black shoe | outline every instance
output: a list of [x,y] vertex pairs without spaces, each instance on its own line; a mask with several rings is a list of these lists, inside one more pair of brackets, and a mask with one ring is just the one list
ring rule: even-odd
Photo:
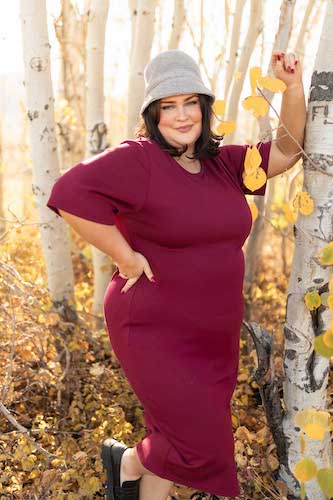
[[114,500],[139,500],[139,486],[141,478],[137,480],[127,481],[122,482],[124,483],[120,487],[120,470],[121,458],[123,454],[128,447],[125,445],[114,439],[108,439],[103,442],[101,457],[102,455],[103,466],[107,471],[107,476],[106,491],[107,499]]

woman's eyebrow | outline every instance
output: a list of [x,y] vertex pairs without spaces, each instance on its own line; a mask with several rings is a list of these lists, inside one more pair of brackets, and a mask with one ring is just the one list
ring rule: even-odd
[[[167,103],[174,103],[177,101],[173,100],[169,100],[167,101],[161,101],[162,104]],[[193,98],[193,97],[197,97],[197,94],[193,94],[193,95],[185,99],[184,102],[185,102]]]

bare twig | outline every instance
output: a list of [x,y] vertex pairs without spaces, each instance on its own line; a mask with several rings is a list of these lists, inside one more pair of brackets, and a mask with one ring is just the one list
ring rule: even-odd
[[[297,144],[301,151],[297,152],[293,157],[302,153],[306,157],[309,162],[314,168],[322,173],[333,177],[333,172],[331,173],[317,166],[311,159],[304,150],[302,146],[299,143],[288,130],[286,126],[284,124],[280,116],[277,112],[273,106],[260,89],[258,86],[257,89],[263,97],[268,103],[281,122],[281,126],[285,129],[290,138]],[[271,133],[270,131],[269,134]]]
[[17,421],[1,401],[0,402],[0,410],[5,416],[10,423],[19,431],[24,434],[29,441],[37,448],[37,450],[44,454],[48,459],[55,458],[60,458],[56,455],[50,453],[37,443],[30,435],[30,434],[29,430],[17,422]]

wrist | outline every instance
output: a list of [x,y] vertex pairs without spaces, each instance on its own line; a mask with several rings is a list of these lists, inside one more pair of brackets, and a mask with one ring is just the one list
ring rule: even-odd
[[284,93],[291,94],[304,94],[304,87],[302,81],[301,83],[293,84],[287,87]]
[[135,252],[129,245],[128,248],[127,247],[126,252],[122,252],[121,258],[116,259],[117,263],[117,266],[123,268],[123,269],[128,267],[132,265],[132,263],[135,259]]

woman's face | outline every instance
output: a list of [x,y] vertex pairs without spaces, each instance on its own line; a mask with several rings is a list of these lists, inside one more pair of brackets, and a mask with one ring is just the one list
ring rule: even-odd
[[[199,98],[198,94],[179,94],[173,96],[162,98],[159,103],[160,109],[160,120],[157,126],[167,142],[178,149],[182,149],[186,145],[188,145],[188,152],[193,151],[196,140],[200,137],[202,130],[202,115]],[[190,126],[187,130],[182,131],[180,127]]]

